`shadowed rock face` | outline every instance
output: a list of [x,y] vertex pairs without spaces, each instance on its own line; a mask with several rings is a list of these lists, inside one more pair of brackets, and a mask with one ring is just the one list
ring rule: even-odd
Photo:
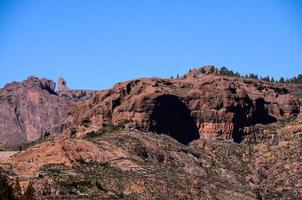
[[286,89],[279,86],[261,81],[239,78],[225,77],[214,74],[203,74],[199,76],[193,76],[187,75],[188,78],[170,79],[145,78],[116,84],[112,89],[101,91],[95,94],[94,98],[79,102],[72,107],[68,119],[68,124],[67,128],[74,130],[80,135],[84,135],[89,132],[96,131],[108,125],[122,125],[128,128],[167,134],[171,136],[180,142],[185,144],[199,137],[210,139],[225,139],[240,142],[248,135],[252,133],[256,124],[268,124],[279,120],[288,119],[294,119],[299,114],[300,110],[299,100],[294,96],[288,93]]
[[275,117],[271,116],[268,112],[269,111],[265,108],[265,104],[267,104],[263,98],[258,98],[260,99],[256,99],[255,104],[255,110],[253,118],[253,125],[259,123],[263,124],[267,124],[272,123],[277,121]]
[[154,98],[155,105],[152,111],[150,118],[151,125],[149,131],[153,131],[159,133],[163,133],[168,135],[172,137],[181,143],[186,144],[194,140],[199,138],[199,133],[193,118],[190,113],[190,111],[186,105],[176,96],[170,95],[162,95],[155,99]]
[[253,126],[257,124],[269,124],[277,121],[276,118],[270,115],[265,107],[265,100],[262,98],[256,99],[254,103],[250,98],[246,98],[244,102],[246,102],[244,104],[240,104],[230,110],[228,110],[234,113],[233,121],[234,127],[232,134],[233,141],[239,143],[243,140],[245,135],[244,131],[244,127]]

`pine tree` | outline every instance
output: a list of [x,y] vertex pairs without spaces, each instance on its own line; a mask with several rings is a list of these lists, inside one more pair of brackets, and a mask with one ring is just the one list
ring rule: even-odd
[[13,197],[13,189],[11,185],[10,185],[8,181],[8,177],[5,175],[0,173],[0,199],[3,200],[11,200],[15,199]]
[[14,189],[14,196],[16,200],[21,200],[25,199],[23,197],[22,190],[20,185],[19,178],[17,177],[15,182]]
[[262,78],[259,78],[264,81],[270,82],[270,77],[268,75]]
[[26,189],[24,193],[24,198],[27,200],[36,200],[35,193],[35,191],[33,187],[32,182],[29,182],[29,184]]

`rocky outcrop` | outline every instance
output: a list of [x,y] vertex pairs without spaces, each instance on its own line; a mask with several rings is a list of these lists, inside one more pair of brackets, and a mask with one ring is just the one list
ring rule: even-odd
[[[70,111],[67,124],[69,125],[70,129],[75,130],[79,134],[84,134],[93,131],[99,130],[99,129],[113,124],[135,129],[148,130],[152,131],[151,128],[150,118],[153,110],[156,106],[156,101],[160,96],[169,94],[173,96],[173,90],[166,85],[171,85],[171,82],[155,78],[153,79],[144,79],[125,82],[116,84],[112,89],[99,92],[94,97],[87,100],[76,103]],[[178,102],[180,101],[179,97],[175,96],[175,100]],[[171,119],[172,115],[170,115]]]
[[58,80],[58,90],[57,92],[59,96],[66,97],[76,100],[84,100],[89,98],[95,95],[97,91],[95,90],[85,90],[71,89],[68,87],[67,86],[67,82],[64,78],[60,77]]
[[67,88],[67,83],[64,78],[60,77],[58,80],[58,89],[59,93],[61,91],[69,90],[68,86]]
[[[85,96],[74,95],[78,90],[67,89],[56,92],[54,81],[32,77],[21,83],[13,83],[6,86],[0,93],[1,140],[10,145],[28,141],[33,135],[37,138],[42,135],[45,127],[50,127],[62,123],[62,134],[44,140],[20,152],[0,152],[0,173],[9,174],[11,180],[18,178],[23,186],[31,181],[35,188],[37,197],[44,199],[125,199],[259,199],[300,199],[302,192],[302,169],[301,164],[302,136],[301,105],[298,87],[271,83],[250,79],[223,76],[210,66],[204,69],[197,69],[183,78],[171,79],[145,78],[116,84],[112,89],[89,93]],[[71,95],[64,95],[65,91]],[[56,119],[63,120],[57,123]]]
[[274,85],[259,81],[239,78],[231,78],[209,75],[207,75],[195,80],[190,80],[195,82],[194,86],[188,93],[186,97],[189,107],[195,117],[199,131],[204,137],[211,138],[221,137],[226,139],[231,138],[235,141],[239,142],[243,139],[245,135],[250,134],[254,129],[254,125],[259,124],[267,124],[281,120],[295,118],[300,111],[298,99],[292,95],[284,88],[275,87]]
[[3,144],[8,147],[15,147],[18,145],[34,141],[46,135],[60,133],[64,122],[67,116],[68,110],[72,104],[74,102],[92,97],[97,92],[90,90],[70,90],[67,86],[66,81],[62,78],[59,79],[59,91],[55,91],[56,85],[55,81],[44,79],[46,78],[41,79],[32,76],[22,82],[14,82],[6,85],[0,92],[0,139]]
[[0,99],[1,108],[0,113],[3,122],[0,126],[0,136],[4,144],[10,146],[33,141],[50,132],[62,132],[60,128],[78,136],[107,127],[115,126],[131,130],[137,129],[143,131],[150,131],[169,135],[180,142],[186,144],[200,137],[210,139],[225,139],[240,142],[248,135],[255,131],[255,124],[267,124],[282,120],[295,119],[300,114],[300,103],[297,95],[285,86],[251,79],[221,76],[220,71],[212,66],[207,67],[192,70],[182,78],[174,79],[144,78],[116,84],[112,89],[100,91],[86,90],[77,90],[69,89],[65,80],[60,78],[57,93],[53,81],[31,77],[27,80],[20,83],[9,84],[1,90]]
[[300,111],[299,100],[285,89],[266,82],[248,79],[219,76],[215,74],[206,74],[202,73],[202,76],[189,76],[179,79],[140,79],[117,84],[110,90],[106,90],[98,93],[91,99],[77,103],[71,110],[68,120],[69,128],[81,135],[92,131],[96,131],[111,124],[118,126],[123,126],[129,128],[168,134],[183,143],[187,143],[197,138],[202,137],[212,139],[220,138],[233,140],[237,142],[241,142],[245,136],[253,132],[255,124],[267,124],[281,120],[296,118]]
[[39,79],[35,77],[29,77],[28,79],[22,82],[14,82],[5,86],[0,92],[0,140],[6,145],[10,147],[29,142],[39,139],[41,136],[49,134],[52,129],[63,122],[67,115],[67,111],[71,102],[70,99],[63,98],[58,96],[55,91],[55,82],[45,79]]
[[203,76],[203,75],[212,74],[216,74],[216,75],[220,74],[220,70],[211,65],[207,65],[207,66],[202,67],[195,69],[197,68],[193,69],[190,69],[189,72],[184,75],[185,78],[199,78]]

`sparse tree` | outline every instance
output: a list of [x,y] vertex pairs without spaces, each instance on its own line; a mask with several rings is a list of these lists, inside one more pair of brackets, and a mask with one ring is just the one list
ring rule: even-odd
[[24,200],[21,187],[20,185],[19,178],[17,177],[15,182],[14,189],[14,198],[17,200]]
[[24,193],[24,198],[27,200],[36,200],[35,193],[35,191],[33,187],[32,182],[29,182],[29,184],[26,189]]
[[0,199],[3,200],[12,200],[14,199],[13,192],[13,188],[10,183],[9,185],[8,177],[5,175],[0,173]]

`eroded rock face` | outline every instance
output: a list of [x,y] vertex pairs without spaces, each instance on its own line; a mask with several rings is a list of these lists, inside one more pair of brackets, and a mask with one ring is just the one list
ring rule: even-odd
[[59,97],[55,92],[55,82],[45,79],[39,79],[35,77],[29,77],[28,79],[20,83],[16,82],[6,85],[0,92],[0,139],[2,143],[10,147],[29,142],[39,139],[42,136],[49,133],[55,126],[57,126],[63,122],[67,115],[67,111],[71,102],[69,99]]
[[125,125],[126,127],[144,130],[151,130],[150,117],[156,105],[156,99],[160,96],[167,94],[173,95],[173,90],[166,85],[171,85],[171,82],[155,78],[153,79],[144,79],[125,82],[116,84],[112,89],[99,92],[92,98],[85,101],[79,102],[73,106],[70,112],[67,124],[68,124],[71,129],[75,129],[77,133],[84,134],[93,131],[95,131],[112,124],[117,125]]
[[199,131],[204,137],[211,138],[218,138],[232,139],[237,142],[241,142],[245,135],[249,134],[253,132],[255,124],[267,124],[275,122],[279,120],[295,118],[299,112],[299,102],[297,98],[287,93],[289,92],[284,88],[275,87],[274,85],[256,80],[251,80],[239,78],[231,78],[208,75],[199,79],[191,80],[189,82],[195,82],[194,86],[187,95],[187,101],[190,109],[194,114]]
[[[204,74],[200,77],[192,76],[187,76],[187,78],[175,79],[140,79],[117,84],[110,90],[103,91],[96,94],[96,96],[86,101],[80,102],[72,108],[69,117],[69,124],[72,129],[81,134],[96,131],[111,124],[118,125],[122,125],[130,128],[148,131],[153,131],[170,135],[182,143],[187,143],[196,138],[202,137],[212,139],[220,138],[233,140],[236,142],[241,142],[245,136],[253,132],[255,124],[268,124],[279,120],[295,118],[299,114],[300,110],[299,100],[285,89],[265,82],[254,80],[238,78],[231,78],[210,74],[211,75]],[[195,136],[197,132],[200,136]]]
[[0,137],[1,143],[8,147],[15,147],[18,145],[34,141],[46,135],[61,133],[62,127],[67,116],[67,113],[72,103],[92,97],[98,91],[90,90],[73,90],[68,88],[66,81],[62,78],[59,79],[59,91],[55,91],[56,85],[54,81],[43,78],[42,79],[32,76],[22,82],[15,82],[8,84],[2,89],[0,91]]
[[[248,135],[254,132],[256,124],[267,124],[282,120],[295,119],[300,114],[300,103],[295,94],[281,85],[269,83],[257,80],[220,76],[219,71],[211,66],[206,66],[205,68],[194,70],[187,74],[184,78],[172,79],[147,78],[134,80],[116,84],[112,89],[100,91],[80,90],[68,89],[65,79],[60,79],[59,91],[55,93],[55,83],[49,80],[32,77],[20,83],[9,84],[1,90],[0,99],[0,116],[3,122],[0,126],[0,136],[4,143],[10,146],[35,140],[50,132],[58,133],[67,131],[78,136],[107,127],[112,125],[132,130],[150,131],[169,135],[180,142],[186,144],[200,137],[210,139],[225,139],[240,142]],[[65,130],[55,129],[58,125]]]

